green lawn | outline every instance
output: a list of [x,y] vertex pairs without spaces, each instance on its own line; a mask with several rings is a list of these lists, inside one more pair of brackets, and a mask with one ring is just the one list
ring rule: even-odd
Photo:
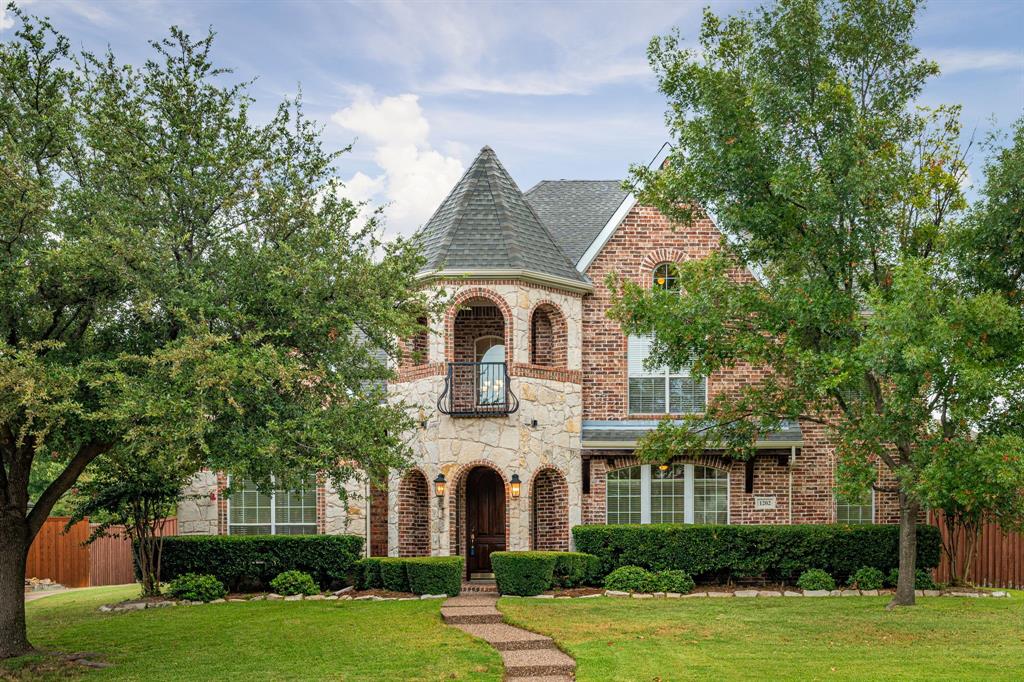
[[821,598],[646,600],[607,598],[584,600],[544,600],[504,598],[498,604],[508,621],[553,636],[559,645],[578,660],[578,680],[686,680],[690,679],[755,680],[797,679],[852,680],[1024,680],[1024,599],[1019,592],[1011,599],[921,598],[916,607],[885,612],[886,598]]
[[[502,668],[499,655],[487,645],[441,623],[439,612],[440,600],[397,602],[255,602],[167,608],[116,614],[98,613],[97,606],[138,595],[136,586],[84,590],[40,599],[27,605],[30,639],[41,649],[65,652],[101,652],[114,667],[80,673],[84,679],[191,680],[197,679],[292,680],[325,679],[342,680],[501,680]],[[9,662],[0,668],[0,679],[20,667],[14,678],[25,675],[25,664],[38,664],[36,657]]]

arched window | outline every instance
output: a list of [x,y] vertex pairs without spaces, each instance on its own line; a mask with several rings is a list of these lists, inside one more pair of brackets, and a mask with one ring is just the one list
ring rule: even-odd
[[672,291],[677,290],[679,285],[679,276],[678,267],[675,263],[669,262],[664,262],[657,265],[653,270],[652,287]]
[[640,465],[614,470],[607,474],[606,492],[607,524],[661,523],[729,524],[729,480],[727,471],[710,467],[687,464],[673,464],[660,466]]

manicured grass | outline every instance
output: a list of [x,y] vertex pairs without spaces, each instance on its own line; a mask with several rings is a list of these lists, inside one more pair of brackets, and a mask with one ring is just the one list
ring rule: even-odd
[[577,678],[582,681],[603,680],[773,679],[882,680],[1020,680],[1024,670],[1024,599],[1017,593],[1012,599],[920,598],[916,607],[885,612],[886,598],[784,598],[657,600],[606,598],[583,600],[540,600],[505,597],[498,602],[507,619],[529,629],[553,636],[559,645],[578,660]]
[[[104,670],[79,672],[83,679],[156,680],[233,679],[243,680],[297,680],[320,679],[345,680],[501,680],[502,668],[499,655],[486,644],[440,622],[440,600],[377,602],[263,602],[184,606],[116,614],[98,613],[97,606],[137,596],[137,587],[94,588],[45,598],[27,604],[30,639],[40,649],[65,652],[96,651],[115,666]],[[39,662],[35,657],[0,664],[0,680],[6,671],[34,666]],[[68,668],[59,673],[66,679]],[[42,677],[58,677],[55,672]]]

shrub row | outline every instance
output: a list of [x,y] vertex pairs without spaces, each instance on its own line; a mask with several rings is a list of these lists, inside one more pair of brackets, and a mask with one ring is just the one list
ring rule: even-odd
[[285,571],[296,570],[307,572],[322,589],[349,582],[354,564],[361,556],[363,543],[362,537],[346,535],[203,536],[172,536],[164,539],[161,567],[161,575],[166,581],[188,573],[213,575],[232,591],[266,588],[277,575]]
[[416,594],[447,594],[454,597],[460,593],[463,573],[463,558],[459,556],[448,557],[417,557],[407,558],[375,557],[362,559],[356,562],[355,571],[356,584],[359,589],[383,589],[400,592],[410,592]]
[[553,587],[570,588],[594,583],[599,577],[599,563],[596,557],[579,552],[533,551],[518,551],[516,552],[494,552],[490,556],[498,590],[502,594],[525,596],[535,595]]
[[[898,527],[894,525],[795,525],[777,526],[761,525],[711,526],[672,524],[648,525],[591,525],[573,527],[573,533],[577,549],[599,558],[601,575],[606,575],[618,567],[632,565],[655,571],[680,569],[701,582],[722,582],[742,578],[758,577],[791,582],[808,569],[819,568],[843,582],[859,569],[870,566],[886,573],[898,565]],[[939,563],[940,547],[938,529],[931,526],[917,526],[917,562],[922,569],[934,568]]]

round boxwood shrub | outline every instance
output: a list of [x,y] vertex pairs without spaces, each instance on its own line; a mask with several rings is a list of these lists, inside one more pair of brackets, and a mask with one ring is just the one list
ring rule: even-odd
[[863,567],[854,573],[849,582],[850,587],[862,590],[876,590],[882,588],[885,582],[885,576],[881,570],[873,567]]
[[294,570],[290,570],[279,573],[270,583],[273,590],[278,594],[287,596],[300,594],[303,595],[312,595],[318,593],[317,585],[309,574],[302,571]]
[[420,595],[425,594],[457,596],[461,591],[463,567],[464,565],[462,556],[453,556],[449,557],[427,557],[409,558],[404,560],[411,592]]
[[695,588],[695,583],[691,577],[685,572],[681,570],[666,570],[655,573],[655,577],[658,584],[658,591],[685,594],[689,593]]
[[498,590],[502,594],[524,596],[533,596],[541,593],[552,586],[557,553],[551,552],[524,551],[520,552],[504,551],[502,552],[493,552],[490,556]]
[[832,590],[836,589],[836,585],[835,581],[831,575],[825,571],[820,569],[809,569],[801,574],[796,584],[802,589],[807,590]]
[[645,569],[635,566],[623,566],[611,572],[605,579],[605,588],[609,590],[647,593],[660,591],[660,585],[656,576]]
[[[938,586],[933,579],[930,571],[923,569],[917,569],[915,576],[915,589],[920,590],[927,590],[937,589]],[[896,588],[898,581],[899,571],[897,567],[890,571],[885,582],[888,587]]]
[[175,578],[167,584],[167,592],[172,596],[182,600],[208,602],[224,597],[227,592],[224,586],[215,576],[207,574],[186,573]]

